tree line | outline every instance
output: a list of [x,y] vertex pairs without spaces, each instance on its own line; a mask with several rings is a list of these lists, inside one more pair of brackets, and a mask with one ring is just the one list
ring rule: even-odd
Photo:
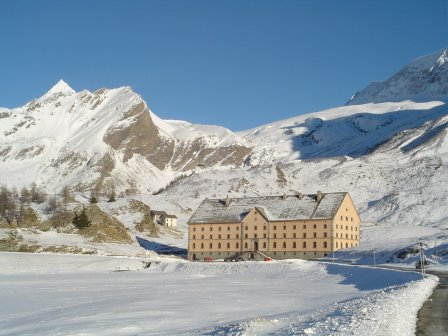
[[[11,225],[15,224],[19,225],[24,222],[27,209],[33,204],[38,204],[42,206],[45,213],[49,216],[54,227],[59,227],[67,224],[71,222],[78,228],[83,228],[89,226],[90,222],[87,217],[84,207],[80,214],[74,213],[68,210],[67,206],[73,196],[72,192],[68,186],[63,186],[57,194],[48,195],[34,182],[27,187],[24,187],[19,190],[15,187],[9,188],[3,184],[0,188],[0,219]],[[102,189],[96,185],[91,191],[89,199],[90,203],[97,203]],[[109,187],[106,195],[109,202],[113,202],[116,200],[115,187]]]

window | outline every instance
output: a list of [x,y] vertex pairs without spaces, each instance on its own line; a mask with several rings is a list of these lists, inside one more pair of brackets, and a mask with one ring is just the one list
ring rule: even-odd
[[230,239],[230,234],[227,234],[227,239]]
[[327,224],[324,224],[324,228],[326,229],[327,228]]
[[355,235],[355,239],[358,239],[357,236],[358,235]]
[[194,233],[196,230],[196,228],[194,226],[193,229]]
[[283,229],[286,230],[286,225],[285,226],[284,224]]
[[196,239],[196,237],[197,236],[193,235],[193,239]]
[[276,242],[273,243],[273,248],[276,248],[277,246]]
[[303,229],[306,229],[306,225],[303,225]]
[[273,235],[273,238],[277,238],[277,236],[275,232]]
[[201,231],[204,231],[204,227],[203,228],[202,226]]
[[254,230],[257,230],[257,226],[254,226]]
[[346,239],[348,239],[348,234],[346,234]]
[[327,232],[324,232],[323,234],[325,239],[327,236]]
[[209,239],[214,239],[212,237],[214,236],[210,235],[209,234]]
[[204,235],[201,235],[201,239],[204,239]]
[[283,248],[286,248],[286,242],[283,242]]
[[221,231],[221,227],[218,227],[218,231]]
[[230,243],[228,241],[227,246],[228,250],[230,247]]
[[314,239],[315,238],[317,237],[317,233],[315,231],[313,234]]
[[211,248],[212,250],[212,246],[213,246],[211,242],[209,245],[210,250]]
[[266,238],[267,236],[265,232],[263,235],[263,238]]
[[218,239],[221,239],[221,234],[219,234],[218,237]]
[[327,248],[327,243],[328,242],[324,241],[323,246],[325,248]]
[[348,226],[346,226],[346,230],[348,231]]
[[346,248],[348,248],[348,243],[346,243]]
[[336,233],[336,238],[338,238],[338,233]]
[[265,227],[264,225],[263,230],[266,230],[266,226]]
[[296,225],[293,225],[293,229],[296,230]]
[[336,248],[338,248],[338,242],[336,242]]
[[283,233],[283,238],[286,238],[286,233]]
[[341,216],[341,222],[343,220],[343,216]]
[[294,231],[293,236],[293,238],[297,238],[297,235]]
[[231,226],[227,227],[227,231],[230,231],[230,227]]
[[193,249],[195,249],[195,243],[192,244]]
[[304,248],[308,247],[306,246],[306,242],[303,242],[303,248]]
[[235,228],[236,231],[239,231],[239,227],[237,225]]
[[348,217],[346,217],[346,221],[348,221]]
[[316,229],[316,224],[314,224],[313,227],[313,229]]
[[221,249],[221,243],[218,243],[218,249]]
[[355,231],[357,231],[357,227],[355,227]]
[[248,230],[248,226],[245,226],[245,230]]
[[273,226],[273,230],[276,230],[276,226]]
[[202,242],[201,244],[201,249],[203,249],[204,248],[204,244]]
[[257,234],[255,232],[254,237],[255,238],[257,238]]
[[336,229],[338,229],[338,225],[336,225]]
[[239,234],[236,234],[236,239],[239,239]]
[[266,244],[267,246],[266,242],[263,242],[263,248],[266,248]]
[[296,242],[293,242],[293,247],[295,250],[296,246]]
[[313,242],[313,248],[317,248],[317,243],[315,242]]
[[248,247],[248,243],[246,241],[244,245],[247,250]]
[[303,233],[303,238],[306,238],[306,233]]
[[353,217],[350,217],[351,222],[353,222]]
[[248,234],[246,232],[245,236],[246,240],[248,238]]
[[210,227],[210,231],[213,231],[213,227],[211,225]]
[[239,249],[239,244],[240,243],[236,242],[236,249]]

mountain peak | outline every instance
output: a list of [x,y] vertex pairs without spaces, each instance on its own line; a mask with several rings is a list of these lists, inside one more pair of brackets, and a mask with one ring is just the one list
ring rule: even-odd
[[348,101],[347,105],[353,105],[369,103],[394,102],[408,100],[420,101],[443,100],[448,99],[448,47],[434,53],[415,59],[391,77],[385,81],[372,83],[363,90],[357,93]]
[[44,96],[50,96],[52,95],[61,93],[65,95],[70,95],[75,93],[76,91],[71,88],[64,80],[60,79]]

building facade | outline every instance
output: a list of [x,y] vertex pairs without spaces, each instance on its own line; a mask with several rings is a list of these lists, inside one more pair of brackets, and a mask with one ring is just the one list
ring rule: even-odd
[[359,245],[360,237],[359,233],[361,221],[351,197],[347,192],[335,193],[318,193],[314,195],[292,195],[226,199],[205,199],[200,205],[188,222],[188,260],[201,260],[207,257],[214,259],[221,259],[246,252],[259,252],[274,259],[282,259],[297,258],[306,259],[324,257],[334,251]]

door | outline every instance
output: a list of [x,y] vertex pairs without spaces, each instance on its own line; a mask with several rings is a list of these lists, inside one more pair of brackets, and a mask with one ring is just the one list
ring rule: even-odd
[[254,243],[254,251],[258,251],[258,243],[256,240]]

